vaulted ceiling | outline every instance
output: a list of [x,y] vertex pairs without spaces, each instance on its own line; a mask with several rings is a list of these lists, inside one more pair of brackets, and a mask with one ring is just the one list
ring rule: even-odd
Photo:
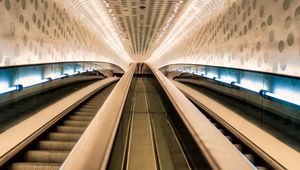
[[110,44],[116,47],[122,53],[121,51],[128,54],[132,60],[140,62],[146,60],[160,44],[182,11],[183,7],[187,4],[188,0],[100,0],[102,1],[94,0],[72,0],[69,4],[74,7],[74,10],[80,10],[81,12],[80,17],[84,16],[84,18],[92,22],[88,23],[95,26],[101,34],[106,34],[105,38],[112,43]]
[[4,66],[67,61],[98,61],[114,63],[125,69],[133,62],[145,62],[158,67],[175,63],[189,63],[237,68],[291,75],[299,75],[300,51],[300,1],[291,0],[162,0],[33,0],[0,0],[0,20],[1,24],[0,31],[0,67]]
[[104,1],[109,7],[109,12],[113,18],[115,22],[115,27],[117,28],[120,35],[127,50],[131,55],[133,59],[138,61],[143,60],[149,56],[155,46],[160,43],[161,39],[163,39],[165,34],[168,29],[172,24],[186,1],[180,0],[130,0],[132,1],[124,0],[109,0]]

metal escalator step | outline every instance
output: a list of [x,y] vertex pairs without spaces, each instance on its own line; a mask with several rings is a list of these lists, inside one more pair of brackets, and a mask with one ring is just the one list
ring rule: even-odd
[[91,117],[95,116],[96,113],[86,112],[78,112],[80,111],[76,112],[75,111],[74,115],[79,116],[84,116]]
[[221,128],[219,129],[218,130],[223,134],[225,134],[225,130]]
[[80,108],[94,109],[99,109],[101,107],[98,105],[84,105]]
[[35,163],[21,162],[17,162],[19,163],[14,163],[10,165],[9,170],[58,170],[60,168],[60,164],[54,163]]
[[232,136],[225,136],[231,143],[233,140]]
[[101,101],[105,100],[105,98],[100,96],[101,97],[97,97],[93,98],[93,101],[97,102],[101,102]]
[[60,151],[69,151],[73,148],[76,143],[77,142],[68,142],[52,141],[48,141],[42,140],[38,142],[37,143],[37,149],[41,150],[45,150]]
[[254,163],[255,158],[253,154],[244,154],[245,157],[252,163]]
[[95,106],[99,107],[101,105],[97,102],[93,102],[95,103],[89,102],[87,102],[83,105],[86,106]]
[[79,108],[78,111],[82,111],[91,112],[96,112],[100,109],[96,108],[98,109],[92,108],[94,109],[88,108]]
[[47,138],[48,140],[57,141],[73,142],[75,142],[80,138],[81,134],[76,134],[60,133],[55,133],[52,132],[47,134]]
[[57,126],[56,128],[55,126],[55,130],[56,132],[67,133],[71,133],[82,134],[84,132],[86,128],[79,127],[67,126]]
[[49,163],[63,163],[69,153],[68,151],[46,151],[32,150],[28,150],[30,151],[26,151],[24,155],[24,161],[28,162],[32,162]]
[[71,120],[80,121],[90,121],[94,118],[90,116],[91,117],[83,116],[71,116],[67,119]]
[[89,122],[85,121],[77,121],[65,120],[64,122],[63,120],[63,125],[71,126],[80,127],[87,127],[88,126],[90,122],[88,121]]
[[235,147],[241,152],[242,152],[242,145],[238,144],[234,144]]
[[268,170],[269,168],[262,166],[256,166],[256,169],[259,170]]
[[101,106],[101,103],[98,102],[94,103],[88,102],[83,105],[84,106],[98,107]]

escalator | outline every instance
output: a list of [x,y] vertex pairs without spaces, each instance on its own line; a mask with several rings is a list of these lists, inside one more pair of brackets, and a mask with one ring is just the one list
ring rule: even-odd
[[114,87],[116,83],[113,83],[98,92],[71,111],[39,137],[11,160],[1,167],[1,169],[22,170],[53,170],[57,170],[62,164],[76,143],[106,99]]
[[136,75],[133,79],[125,105],[115,141],[107,170],[108,169],[177,169],[211,169],[209,165],[195,142],[177,113],[166,95],[153,75]]
[[19,100],[11,102],[0,107],[1,112],[0,113],[0,133],[3,132],[9,128],[31,116],[38,112],[40,110],[57,101],[62,98],[67,96],[74,92],[94,83],[99,80],[88,80],[90,81],[86,81],[74,83],[69,85],[65,85],[61,87],[58,87],[54,89],[45,91],[31,96],[29,96]]
[[[248,159],[248,161],[252,163],[256,169],[260,170],[277,169],[272,165],[264,158],[257,153],[257,150],[250,146],[243,140],[233,132],[228,129],[220,120],[209,111],[209,109],[204,106],[200,105],[196,103],[190,98],[190,100],[201,112],[220,132],[227,138],[244,157]],[[182,83],[185,85],[196,90],[201,93],[229,108],[239,114],[246,118],[257,125],[261,126],[261,122],[255,119],[254,115],[264,112],[266,115],[267,112],[244,101],[228,96],[222,94],[207,88],[188,83]],[[286,137],[286,141],[292,140]],[[188,99],[190,97],[187,95]]]
[[287,144],[299,152],[300,150],[300,137],[299,132],[300,126],[298,122],[292,119],[286,118],[265,109],[263,106],[259,107],[228,95],[223,94],[208,88],[188,83],[183,83],[192,88],[216,101],[229,108],[239,115],[243,117],[247,120],[254,124],[258,127],[271,134],[283,142]]

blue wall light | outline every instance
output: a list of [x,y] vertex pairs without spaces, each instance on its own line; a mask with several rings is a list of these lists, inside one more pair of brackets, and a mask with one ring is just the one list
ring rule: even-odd
[[300,106],[300,100],[292,99],[294,98],[289,98],[289,97],[276,94],[270,92],[265,90],[263,90],[259,93],[264,97],[268,97],[272,98],[286,102],[294,104]]
[[215,81],[227,84],[231,84],[231,82],[221,79],[220,79],[216,77],[214,77],[213,80],[215,80]]
[[48,79],[44,79],[37,81],[33,82],[30,84],[23,85],[24,88],[29,87],[43,83],[53,80],[50,78],[46,78]]
[[24,88],[23,87],[22,85],[14,85],[14,86],[6,88],[7,89],[0,89],[0,94],[5,94],[10,92],[19,91]]
[[248,86],[244,84],[240,84],[236,82],[232,82],[231,85],[246,89],[254,92],[258,93],[261,91],[250,86]]
[[215,77],[207,75],[203,74],[201,74],[201,76],[209,79],[213,79]]

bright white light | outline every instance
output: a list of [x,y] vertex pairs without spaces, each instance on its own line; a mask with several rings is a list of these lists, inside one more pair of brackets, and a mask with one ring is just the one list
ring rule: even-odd
[[65,73],[68,74],[70,76],[79,74],[79,72],[75,72],[71,73]]
[[217,81],[228,84],[232,84],[230,83],[232,82],[221,79],[216,78],[213,80]]
[[206,74],[210,77],[218,77],[218,74],[213,72],[209,72]]
[[41,81],[42,78],[41,75],[32,75],[28,76],[20,77],[19,80],[14,84],[20,84],[24,87],[28,87],[37,84],[35,83]]
[[42,80],[36,81],[29,84],[23,85],[23,84],[21,85],[25,88],[28,87],[39,84],[44,83],[50,81],[48,79],[44,79]]
[[80,73],[84,73],[88,71],[86,70],[81,70]]
[[62,75],[59,73],[53,73],[46,76],[47,77],[48,77],[52,79],[53,80],[59,79],[65,77],[66,77],[66,75]]
[[213,79],[214,77],[214,76],[202,74],[200,75],[206,78]]
[[236,77],[235,77],[228,75],[223,75],[219,76],[222,77],[220,79],[225,82],[228,83],[230,83],[234,81],[235,83],[237,81]]
[[7,81],[1,81],[0,84],[0,89],[5,89],[9,87],[9,82]]
[[17,87],[15,86],[13,86],[8,88],[2,89],[0,89],[0,94],[2,94],[10,92],[17,90]]
[[[293,90],[284,88],[280,88],[276,87],[278,88],[275,87],[274,89],[274,93],[270,93],[273,95],[274,95],[278,96],[276,98],[280,97],[279,99],[290,102],[295,104],[300,105],[300,92],[298,91]],[[270,94],[269,91],[268,94]]]
[[274,94],[275,93],[266,92],[266,96],[272,97],[277,99],[282,100],[287,102],[292,103],[296,105],[299,105],[300,107],[300,103],[299,98],[297,99],[290,98]]

